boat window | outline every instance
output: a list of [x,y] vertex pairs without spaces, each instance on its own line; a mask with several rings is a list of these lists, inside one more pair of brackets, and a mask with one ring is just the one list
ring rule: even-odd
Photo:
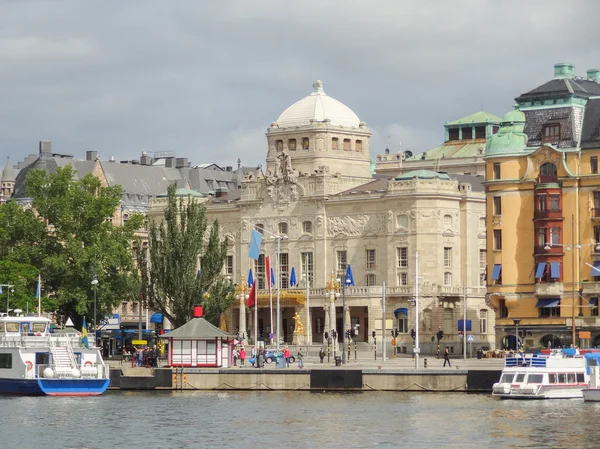
[[12,354],[8,353],[9,354],[0,354],[0,369],[12,369]]
[[514,374],[510,373],[512,374],[504,374],[501,376],[500,383],[510,383],[513,381],[514,375]]
[[45,332],[45,327],[46,327],[45,323],[34,323],[32,324],[33,330],[33,332]]
[[516,376],[515,382],[518,383],[523,383],[525,378],[525,374],[523,373],[518,373]]
[[566,374],[562,373],[559,373],[558,376],[558,383],[566,383]]
[[575,373],[568,373],[568,383],[576,383],[576,380]]
[[584,378],[584,374],[582,373],[577,373],[576,375],[578,384],[579,383],[583,383],[585,382]]
[[539,384],[543,382],[543,374],[529,374],[528,378],[527,383],[532,383]]
[[549,383],[557,383],[557,377],[555,373],[549,373]]
[[6,323],[6,331],[9,332],[19,332],[19,323]]

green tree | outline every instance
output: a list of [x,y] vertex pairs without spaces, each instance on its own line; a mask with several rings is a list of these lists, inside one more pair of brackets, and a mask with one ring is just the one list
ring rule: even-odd
[[219,316],[233,301],[233,288],[221,274],[227,251],[227,239],[221,240],[218,221],[213,222],[206,244],[204,238],[208,228],[205,208],[190,196],[184,198],[176,196],[176,185],[171,185],[168,190],[168,199],[164,221],[160,223],[152,223],[150,229],[149,249],[150,263],[146,266],[142,260],[142,296],[148,300],[149,307],[160,312],[177,328],[192,319],[193,306],[202,305],[206,308],[207,316],[213,324],[217,324]]
[[[51,173],[41,170],[32,170],[27,176],[27,193],[31,200],[32,210],[24,210],[12,202],[0,208],[0,260],[16,262],[36,268],[42,279],[42,296],[48,307],[54,307],[58,313],[72,317],[77,321],[84,315],[92,322],[110,313],[114,306],[137,295],[133,288],[135,276],[133,258],[131,252],[131,241],[143,222],[143,217],[139,215],[131,216],[123,226],[113,226],[107,219],[112,216],[119,205],[122,191],[120,187],[104,187],[98,178],[89,173],[78,180],[71,165]],[[97,317],[93,317],[93,288],[91,282],[97,275]],[[46,298],[53,298],[54,306]],[[35,298],[35,285],[31,291]]]

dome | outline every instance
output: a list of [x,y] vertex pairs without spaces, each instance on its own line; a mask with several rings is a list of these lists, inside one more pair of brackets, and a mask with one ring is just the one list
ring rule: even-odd
[[524,131],[526,120],[525,114],[516,108],[504,115],[501,124],[500,130],[488,139],[486,146],[485,157],[514,154],[519,152],[526,148],[528,138]]
[[420,169],[422,170],[414,170],[400,175],[394,180],[409,180],[414,178],[425,179],[432,179],[437,178],[447,180],[452,179],[446,173],[442,173],[426,170]]
[[501,123],[525,123],[526,119],[524,113],[517,109],[515,109],[505,114],[503,118]]
[[358,117],[352,110],[342,103],[326,94],[323,89],[323,82],[319,80],[313,83],[313,90],[312,94],[300,100],[289,107],[281,114],[277,120],[277,124],[281,127],[302,126],[310,125],[312,120],[322,122],[327,119],[331,125],[358,128],[361,122]]

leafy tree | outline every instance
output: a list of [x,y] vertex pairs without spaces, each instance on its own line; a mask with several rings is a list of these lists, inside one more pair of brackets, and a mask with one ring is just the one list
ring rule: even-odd
[[[9,203],[0,208],[0,260],[16,262],[34,267],[41,273],[43,289],[42,296],[54,298],[56,311],[61,314],[72,317],[77,321],[83,315],[88,317],[88,322],[93,322],[93,295],[92,278],[97,275],[97,302],[98,318],[105,316],[121,301],[131,299],[139,290],[132,290],[135,276],[131,245],[135,232],[143,224],[143,216],[133,215],[121,226],[114,226],[106,219],[112,216],[119,205],[122,190],[119,186],[113,187],[102,186],[100,180],[91,174],[75,180],[73,167],[67,166],[52,173],[41,170],[32,170],[27,176],[27,193],[32,199],[32,210],[24,210],[14,203]],[[35,284],[31,293],[35,296]]]
[[150,308],[159,311],[177,328],[192,319],[193,305],[203,305],[206,309],[208,319],[216,325],[220,315],[233,301],[233,288],[221,274],[227,251],[227,239],[221,240],[218,221],[214,221],[205,244],[205,234],[208,228],[205,208],[190,196],[186,198],[176,198],[176,185],[171,185],[168,190],[168,198],[164,222],[151,224],[149,244],[150,262],[149,266],[145,266],[142,260],[142,296],[148,300]]

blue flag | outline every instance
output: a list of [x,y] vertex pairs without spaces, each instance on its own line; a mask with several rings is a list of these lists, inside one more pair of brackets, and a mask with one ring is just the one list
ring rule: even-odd
[[248,287],[252,287],[253,283],[254,285],[253,273],[251,267],[249,270],[248,279],[247,281]]
[[354,281],[350,264],[348,264],[345,276],[344,283],[347,286],[351,285],[353,286],[355,285]]
[[87,348],[85,349],[89,349],[88,336],[85,318],[84,318],[82,326],[81,341],[81,346]]
[[296,276],[295,269],[293,266],[291,271],[290,278],[290,287],[292,287],[296,286],[297,282]]
[[258,260],[260,254],[260,250],[262,239],[262,234],[255,229],[252,229],[252,233],[251,237],[249,253],[249,258],[256,260]]

